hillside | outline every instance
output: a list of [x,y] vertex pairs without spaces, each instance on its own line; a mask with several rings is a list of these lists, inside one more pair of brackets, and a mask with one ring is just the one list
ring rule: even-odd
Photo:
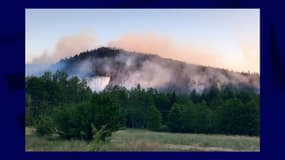
[[142,53],[130,52],[120,49],[103,47],[89,51],[83,52],[73,57],[62,60],[50,68],[57,68],[66,72],[70,75],[76,75],[82,78],[86,78],[90,87],[94,90],[102,90],[107,85],[117,85],[126,87],[128,89],[135,87],[139,84],[144,88],[155,88],[161,91],[169,91],[186,92],[194,90],[199,92],[214,85],[220,88],[230,85],[234,86],[238,88],[243,87],[253,87],[258,93],[260,86],[259,74],[240,73],[227,70],[205,66],[190,64],[179,61],[164,58],[154,55]]

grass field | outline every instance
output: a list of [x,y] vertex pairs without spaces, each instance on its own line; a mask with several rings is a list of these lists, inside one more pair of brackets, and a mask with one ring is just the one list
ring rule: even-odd
[[[124,130],[120,130],[114,133],[113,134],[110,142],[102,146],[102,151],[259,151],[260,146],[259,137],[237,136],[217,135],[195,134],[170,133],[162,132],[155,132],[146,130],[136,129],[128,129]],[[30,128],[26,128],[26,151],[88,151],[89,145],[86,141],[80,140],[64,140],[59,137],[60,136],[54,135],[40,137],[36,135],[34,129]]]

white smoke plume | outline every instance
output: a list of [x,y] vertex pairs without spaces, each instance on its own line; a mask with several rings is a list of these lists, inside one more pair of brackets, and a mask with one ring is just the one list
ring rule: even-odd
[[104,89],[108,84],[110,80],[110,77],[98,76],[94,76],[96,77],[87,78],[87,84],[91,89],[94,93],[95,90],[95,92],[99,92],[103,90],[104,90]]
[[195,90],[200,92],[214,85],[221,88],[227,85],[233,85],[238,87],[251,86],[259,89],[259,74],[253,74],[234,72],[222,69],[215,68],[184,63],[182,62],[163,58],[153,55],[138,54],[120,50],[121,52],[114,56],[108,57],[87,58],[79,62],[82,62],[74,66],[68,66],[69,71],[71,68],[71,73],[75,74],[81,77],[88,77],[88,85],[94,91],[101,91],[108,85],[117,85],[126,87],[128,89],[135,88],[139,83],[142,88],[156,88],[160,90],[173,90],[181,92],[187,92]]
[[172,78],[171,75],[172,77],[171,71],[166,68],[164,68],[160,65],[149,61],[145,61],[147,62],[144,62],[142,67],[141,69],[130,74],[129,77],[126,78],[121,85],[129,89],[136,87],[139,83],[143,88],[159,88],[164,86],[168,84]]

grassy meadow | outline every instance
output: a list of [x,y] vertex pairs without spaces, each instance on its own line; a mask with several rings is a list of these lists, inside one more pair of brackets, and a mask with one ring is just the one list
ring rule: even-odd
[[[176,133],[156,132],[140,129],[125,129],[114,132],[111,138],[109,143],[103,145],[100,150],[103,151],[259,151],[260,145],[259,137],[240,136],[216,135],[199,134],[181,133]],[[36,136],[35,129],[27,127],[26,130],[26,151],[89,151],[90,145],[89,143],[83,140],[73,139],[75,140],[68,140],[62,139],[57,135]]]

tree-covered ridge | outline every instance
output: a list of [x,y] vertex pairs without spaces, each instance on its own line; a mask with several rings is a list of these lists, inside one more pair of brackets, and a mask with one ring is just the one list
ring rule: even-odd
[[200,92],[213,86],[217,86],[219,89],[231,85],[238,88],[249,87],[253,87],[258,93],[260,86],[260,79],[259,74],[255,73],[235,72],[224,69],[222,69],[205,66],[190,64],[179,61],[164,58],[154,55],[127,51],[120,49],[102,47],[89,51],[83,52],[73,57],[62,60],[53,66],[59,66],[58,68],[70,75],[74,75],[85,78],[93,78],[97,76],[101,76],[110,77],[109,85],[116,86],[116,85],[125,87],[128,89],[133,88],[140,84],[142,88],[155,88],[160,91],[188,92],[188,93],[194,90]]
[[104,136],[109,136],[113,131],[122,127],[135,128],[146,128],[151,130],[177,132],[231,134],[254,135],[259,135],[259,100],[260,96],[251,88],[237,88],[230,85],[226,86],[222,89],[218,89],[216,85],[198,94],[195,90],[190,93],[160,92],[154,88],[143,88],[139,85],[129,90],[121,86],[108,86],[103,92],[91,92],[90,88],[86,85],[86,81],[80,79],[76,77],[69,77],[66,73],[58,71],[54,75],[48,72],[39,77],[26,77],[26,125],[31,126],[37,126],[40,133],[51,133],[55,132],[66,138],[83,138],[88,139],[92,138],[92,124],[99,130],[103,125],[108,129]]

